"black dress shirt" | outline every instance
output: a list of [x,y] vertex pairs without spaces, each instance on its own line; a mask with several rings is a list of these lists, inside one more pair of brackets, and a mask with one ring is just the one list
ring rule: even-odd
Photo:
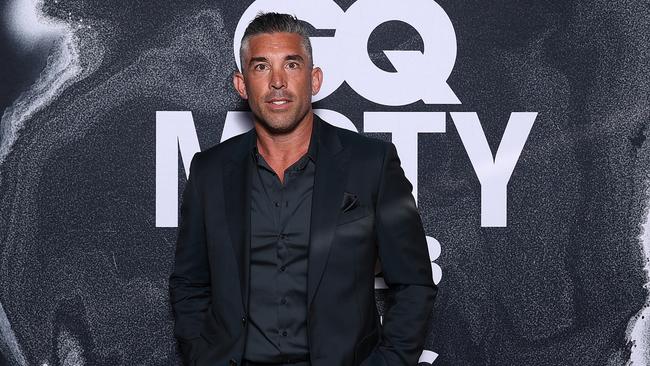
[[309,351],[307,329],[307,274],[312,196],[317,151],[318,123],[315,118],[308,151],[284,172],[284,184],[256,149],[257,135],[253,140],[252,157],[255,168],[253,174],[251,196],[251,234],[249,324],[244,359],[255,362],[286,362],[308,358]]

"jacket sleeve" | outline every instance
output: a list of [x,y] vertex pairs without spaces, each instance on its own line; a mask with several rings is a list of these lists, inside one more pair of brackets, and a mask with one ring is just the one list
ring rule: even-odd
[[425,234],[412,192],[412,186],[403,173],[394,143],[389,143],[386,149],[378,191],[376,207],[376,230],[379,254],[385,281],[391,290],[394,301],[390,301],[384,314],[382,338],[377,351],[385,361],[387,365],[396,366],[400,365],[409,366],[417,365],[419,357],[423,349],[429,319],[437,289],[433,281]]
[[183,193],[181,207],[181,222],[179,226],[176,246],[174,270],[169,279],[170,300],[175,321],[174,328],[174,334],[178,341],[184,363],[188,365],[197,352],[197,348],[200,343],[200,333],[205,315],[210,304],[210,275],[206,244],[203,205],[197,182],[199,154],[195,154],[190,167],[190,175]]

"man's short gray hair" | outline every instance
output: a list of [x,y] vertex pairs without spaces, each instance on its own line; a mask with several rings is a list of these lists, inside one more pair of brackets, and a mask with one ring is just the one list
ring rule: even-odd
[[250,38],[256,35],[281,32],[298,34],[302,39],[302,44],[308,56],[308,61],[311,66],[313,61],[312,50],[310,39],[306,28],[300,20],[293,15],[273,12],[260,12],[249,24],[246,29],[242,38],[239,53],[242,72],[245,68],[244,61],[244,54],[248,51]]

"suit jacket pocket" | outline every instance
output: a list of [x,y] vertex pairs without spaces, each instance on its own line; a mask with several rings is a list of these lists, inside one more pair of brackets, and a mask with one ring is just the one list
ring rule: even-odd
[[358,206],[353,209],[345,212],[341,212],[337,222],[337,226],[358,220],[363,218],[369,215],[371,210],[366,206]]

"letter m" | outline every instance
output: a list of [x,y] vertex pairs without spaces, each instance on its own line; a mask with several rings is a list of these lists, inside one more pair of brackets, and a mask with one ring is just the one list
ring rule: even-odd
[[200,148],[196,131],[191,112],[187,111],[156,111],[156,227],[178,227],[178,184],[179,180],[178,153],[180,152],[185,173],[187,179],[189,176],[189,169],[191,160],[195,153],[199,152]]

